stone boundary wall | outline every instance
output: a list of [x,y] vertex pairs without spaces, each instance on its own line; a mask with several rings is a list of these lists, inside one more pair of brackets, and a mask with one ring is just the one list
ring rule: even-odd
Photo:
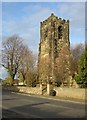
[[6,89],[17,92],[20,92],[32,94],[39,94],[40,95],[41,94],[40,89],[40,87],[30,87],[18,86],[5,86],[4,89]]
[[[68,98],[75,98],[85,100],[85,96],[86,90],[82,88],[71,88],[59,87],[55,87],[54,89],[56,92],[56,96],[62,97],[65,98],[63,97]],[[7,86],[3,88],[6,89],[13,91],[26,93],[33,94],[41,95],[42,91],[41,93],[41,89],[38,85],[38,87],[30,87],[16,86],[18,87],[14,86],[10,86],[12,87]],[[48,93],[44,94],[47,95],[47,94]]]
[[55,87],[54,89],[56,92],[56,96],[64,97],[71,98],[75,98],[85,100],[85,98],[86,90],[83,88],[67,88],[59,87]]
[[33,94],[41,94],[40,89],[40,87],[16,87],[20,90],[18,91],[21,92]]

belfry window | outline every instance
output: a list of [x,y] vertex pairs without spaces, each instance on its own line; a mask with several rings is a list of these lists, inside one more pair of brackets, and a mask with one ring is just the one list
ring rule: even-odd
[[58,38],[61,39],[62,39],[62,26],[59,26],[58,29]]

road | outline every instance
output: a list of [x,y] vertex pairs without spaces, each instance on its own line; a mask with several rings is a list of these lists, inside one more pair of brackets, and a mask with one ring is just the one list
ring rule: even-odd
[[11,92],[12,91],[3,90],[2,95],[3,102],[2,103],[2,114],[3,118],[84,118],[85,116],[85,105],[81,103],[70,102],[58,100],[55,100],[44,98],[39,97],[34,95],[26,96],[28,95],[19,94]]

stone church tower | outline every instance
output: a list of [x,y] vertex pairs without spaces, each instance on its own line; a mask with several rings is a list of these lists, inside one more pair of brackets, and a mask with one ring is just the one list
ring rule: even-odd
[[[64,54],[65,56],[62,57],[66,58],[64,57],[67,56],[67,62],[69,67],[70,46],[69,39],[69,20],[65,20],[57,17],[52,13],[50,17],[49,17],[44,21],[40,23],[40,42],[39,46],[38,63],[38,68],[39,82],[42,83],[46,83],[48,82],[53,84],[53,83],[55,84],[58,79],[55,74],[55,69],[57,57],[59,59],[62,53],[60,52],[64,50],[63,49],[63,48],[67,48],[67,50],[66,49],[63,51],[66,51]],[[68,74],[66,75],[69,75],[69,69],[67,66],[67,72]],[[69,82],[66,80],[65,79],[66,84]],[[61,72],[61,69],[60,70]]]

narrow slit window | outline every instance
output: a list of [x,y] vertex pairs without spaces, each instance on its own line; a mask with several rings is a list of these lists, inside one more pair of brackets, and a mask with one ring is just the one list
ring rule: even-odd
[[48,35],[48,29],[46,29],[44,33],[46,33],[44,35],[46,39]]
[[59,26],[58,29],[58,38],[61,39],[62,37],[62,26]]

